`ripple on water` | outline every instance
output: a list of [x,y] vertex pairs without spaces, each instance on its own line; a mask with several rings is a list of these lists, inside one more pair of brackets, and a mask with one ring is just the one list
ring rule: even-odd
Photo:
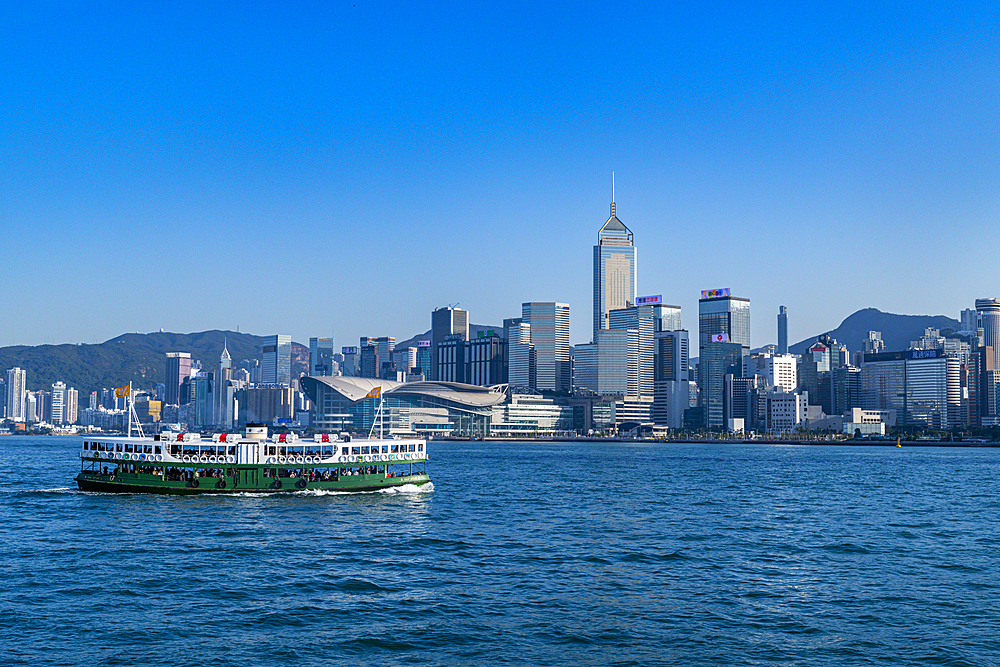
[[437,443],[430,471],[436,484],[355,495],[305,490],[286,496],[162,497],[81,493],[73,488],[75,442],[61,438],[0,438],[0,630],[8,639],[8,663],[49,665],[302,664],[721,665],[1000,664],[996,625],[1000,533],[994,520],[1000,483],[985,473],[1000,463],[993,449],[883,451],[876,449],[624,443]]

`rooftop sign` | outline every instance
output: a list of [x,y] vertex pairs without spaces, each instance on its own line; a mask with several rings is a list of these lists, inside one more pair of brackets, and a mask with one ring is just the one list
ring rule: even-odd
[[651,296],[637,297],[634,303],[638,306],[644,305],[661,304],[662,302],[662,295],[657,295],[655,296]]
[[421,340],[417,341],[417,347],[420,348],[427,348],[431,347],[431,341],[429,340]]
[[729,297],[731,296],[730,292],[730,288],[721,288],[719,289],[705,290],[701,291],[701,299],[705,299]]

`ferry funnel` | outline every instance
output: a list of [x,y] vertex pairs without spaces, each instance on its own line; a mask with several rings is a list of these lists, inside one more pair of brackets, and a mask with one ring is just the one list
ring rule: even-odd
[[246,438],[252,440],[265,441],[268,436],[268,430],[266,425],[262,423],[248,423],[246,429]]

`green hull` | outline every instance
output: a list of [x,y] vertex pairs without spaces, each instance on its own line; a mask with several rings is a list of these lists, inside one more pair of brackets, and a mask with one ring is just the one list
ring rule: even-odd
[[264,466],[230,466],[234,474],[223,477],[200,477],[193,480],[181,479],[177,480],[165,479],[162,475],[131,472],[119,472],[116,476],[95,471],[83,471],[75,478],[80,490],[113,493],[146,493],[179,495],[249,493],[284,493],[314,491],[367,492],[408,485],[423,485],[431,482],[427,473],[416,473],[391,477],[380,474],[343,476],[338,479],[308,481],[305,477],[276,477],[266,476],[271,469]]

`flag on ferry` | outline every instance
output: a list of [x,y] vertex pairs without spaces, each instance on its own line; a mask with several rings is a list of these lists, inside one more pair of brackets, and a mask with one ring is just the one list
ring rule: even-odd
[[366,398],[371,398],[380,399],[381,390],[381,386],[377,386],[372,389],[366,396]]
[[128,397],[130,394],[131,384],[129,384],[115,389],[115,397]]

